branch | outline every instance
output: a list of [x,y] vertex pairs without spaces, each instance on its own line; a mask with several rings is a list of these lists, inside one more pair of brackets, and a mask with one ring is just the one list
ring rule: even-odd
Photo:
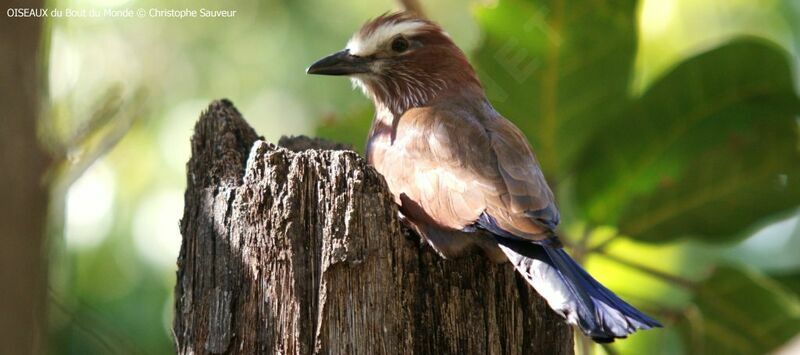
[[688,290],[693,290],[698,286],[694,281],[675,275],[664,272],[642,264],[619,257],[609,253],[602,249],[592,251],[597,254],[601,255],[614,262],[637,270],[643,272],[668,283],[680,286]]
[[405,11],[413,13],[420,17],[424,18],[426,17],[423,9],[419,1],[420,0],[398,0],[400,7]]
[[[145,95],[143,91],[139,91],[128,100],[123,103],[116,95],[107,95],[95,111],[91,118],[69,137],[47,174],[47,179],[53,181],[53,187],[54,195],[59,196],[65,192],[93,163],[107,154],[125,135],[138,117]],[[92,142],[93,138],[97,142]]]

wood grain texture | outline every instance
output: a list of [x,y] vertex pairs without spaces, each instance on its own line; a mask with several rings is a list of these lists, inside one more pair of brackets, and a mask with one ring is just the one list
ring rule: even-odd
[[183,243],[178,261],[174,329],[177,351],[182,354],[218,353],[345,354],[450,354],[572,354],[572,331],[515,272],[510,264],[494,265],[481,255],[471,255],[455,260],[443,260],[398,222],[397,209],[382,177],[354,152],[306,138],[283,139],[281,143],[295,151],[263,142],[229,101],[213,102],[196,125],[188,171],[185,209],[181,224]]

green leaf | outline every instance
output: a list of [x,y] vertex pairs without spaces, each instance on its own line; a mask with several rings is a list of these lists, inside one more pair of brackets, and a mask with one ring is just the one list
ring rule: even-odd
[[500,0],[496,6],[482,8],[477,11],[478,21],[484,33],[484,41],[474,56],[480,77],[495,108],[525,132],[551,182],[555,182],[568,172],[575,157],[598,124],[619,113],[628,103],[628,88],[635,52],[635,0],[609,1],[562,1]]
[[796,296],[800,296],[800,270],[797,270],[793,273],[774,273],[769,276],[776,281],[789,291],[794,293]]
[[694,339],[688,343],[690,353],[713,352],[723,354],[754,354],[767,353],[783,344],[800,332],[800,303],[796,296],[788,293],[772,280],[763,276],[727,267],[721,267],[697,290],[695,298],[698,313],[690,318],[691,325],[687,330],[687,339]]
[[800,258],[797,257],[800,250],[800,215],[796,214],[789,218],[769,225],[753,234],[743,241],[728,248],[724,252],[725,258],[733,263],[745,264],[754,269],[771,275],[775,273],[786,273],[796,270],[800,271]]
[[800,157],[797,116],[800,112],[800,104],[794,92],[789,67],[783,53],[760,42],[738,42],[694,58],[682,64],[654,86],[619,118],[608,122],[583,152],[576,172],[577,186],[576,197],[589,220],[595,223],[618,225],[621,233],[645,241],[664,241],[687,235],[702,236],[709,241],[725,241],[770,216],[786,211],[800,204]]

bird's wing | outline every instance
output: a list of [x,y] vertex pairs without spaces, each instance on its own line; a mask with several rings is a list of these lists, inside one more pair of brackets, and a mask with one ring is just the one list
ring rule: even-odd
[[487,153],[491,148],[489,142],[480,126],[474,123],[462,124],[431,109],[416,109],[406,112],[397,124],[396,135],[389,134],[389,128],[375,130],[370,141],[369,157],[371,162],[384,176],[404,214],[415,221],[452,229],[462,229],[473,224],[486,209],[484,194],[493,189],[500,177],[498,171],[467,163],[475,159],[494,159]]
[[464,112],[439,109],[416,109],[406,113],[398,123],[396,140],[374,163],[386,178],[390,188],[409,217],[455,229],[462,229],[483,220],[517,237],[535,240],[547,239],[558,219],[552,195],[525,138],[514,125],[499,116],[484,120],[475,119]]
[[497,160],[497,168],[502,178],[504,191],[507,195],[507,200],[500,206],[494,206],[488,210],[489,214],[497,220],[500,225],[510,229],[509,231],[516,229],[524,235],[540,233],[551,233],[559,222],[559,214],[554,201],[554,196],[547,183],[539,165],[525,137],[520,130],[509,121],[498,115],[484,122],[490,137],[492,150]]

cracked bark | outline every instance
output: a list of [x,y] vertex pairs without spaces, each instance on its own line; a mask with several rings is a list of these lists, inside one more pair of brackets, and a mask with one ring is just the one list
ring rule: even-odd
[[508,265],[494,265],[479,254],[455,260],[443,260],[398,222],[396,208],[381,176],[358,155],[334,143],[302,137],[282,139],[279,147],[262,141],[228,100],[213,102],[196,125],[188,167],[184,214],[181,223],[183,242],[178,262],[173,329],[178,353],[398,354],[488,353],[495,354],[572,354],[572,331]]

